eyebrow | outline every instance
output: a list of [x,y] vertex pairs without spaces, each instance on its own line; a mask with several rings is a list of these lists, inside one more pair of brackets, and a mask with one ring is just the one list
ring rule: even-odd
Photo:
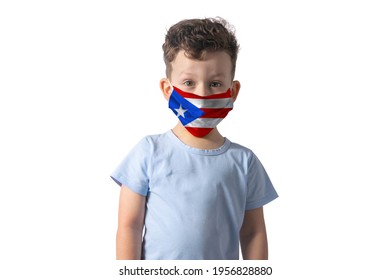
[[[217,74],[213,74],[210,76],[212,79],[219,78],[224,78],[227,76],[223,73],[215,73]],[[188,72],[183,72],[178,75],[183,76],[191,76],[195,75],[194,73]]]
[[225,78],[226,75],[223,73],[217,73],[211,76],[214,77],[220,77]]

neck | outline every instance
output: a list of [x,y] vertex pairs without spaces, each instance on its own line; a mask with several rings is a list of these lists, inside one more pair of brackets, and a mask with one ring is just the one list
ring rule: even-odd
[[216,127],[208,134],[204,137],[200,138],[194,136],[186,130],[180,122],[172,129],[172,130],[175,135],[185,144],[191,147],[205,150],[216,149],[220,147],[224,144],[225,139],[224,138],[219,132]]

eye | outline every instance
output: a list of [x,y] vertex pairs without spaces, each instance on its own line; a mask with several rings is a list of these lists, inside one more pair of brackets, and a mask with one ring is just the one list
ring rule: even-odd
[[221,87],[222,85],[220,82],[214,81],[212,82],[211,82],[209,86],[212,87]]
[[190,80],[184,81],[183,85],[184,84],[186,86],[191,87],[195,85],[195,83],[193,81]]

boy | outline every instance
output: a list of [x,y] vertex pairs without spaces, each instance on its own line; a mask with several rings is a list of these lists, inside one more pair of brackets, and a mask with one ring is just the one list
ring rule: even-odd
[[111,176],[121,186],[117,238],[117,259],[239,259],[239,243],[240,241],[243,259],[268,259],[267,238],[262,206],[274,199],[278,196],[260,162],[251,150],[231,142],[220,134],[216,126],[232,108],[240,89],[240,83],[234,80],[235,66],[239,47],[234,34],[225,20],[219,19],[208,18],[184,20],[174,25],[168,30],[163,47],[166,70],[166,77],[160,81],[160,88],[171,109],[179,119],[178,125],[164,134],[147,136],[136,145]]

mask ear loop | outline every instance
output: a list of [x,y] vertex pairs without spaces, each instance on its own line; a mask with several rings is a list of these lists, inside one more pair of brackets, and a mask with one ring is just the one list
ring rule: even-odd
[[172,84],[168,78],[167,80],[171,88],[171,95],[173,93],[174,89],[174,88]]
[[231,84],[230,91],[231,97],[233,93],[234,80],[233,80]]

